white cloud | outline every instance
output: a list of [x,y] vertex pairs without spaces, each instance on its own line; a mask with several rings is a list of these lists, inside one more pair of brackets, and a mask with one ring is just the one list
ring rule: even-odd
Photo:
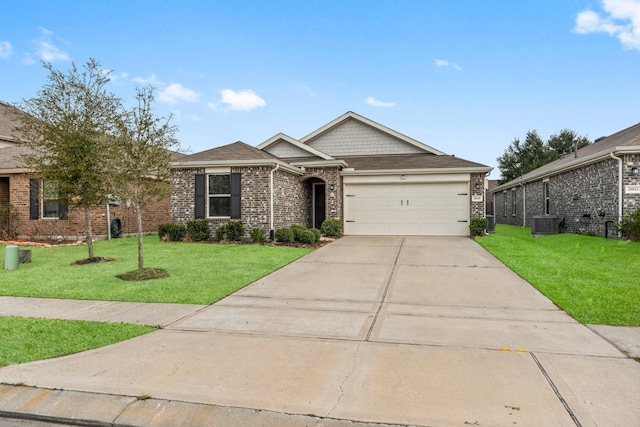
[[43,61],[48,62],[67,61],[70,59],[68,54],[53,44],[54,32],[43,27],[39,27],[40,31],[42,35],[41,39],[36,41],[38,48],[38,54]]
[[388,108],[393,107],[397,104],[394,102],[386,102],[380,101],[376,99],[373,97],[369,97],[365,99],[365,102],[370,105],[376,107],[384,107]]
[[11,44],[7,41],[0,41],[0,58],[7,58],[12,55],[13,48]]
[[122,72],[118,74],[116,74],[111,70],[105,69],[101,72],[105,75],[109,77],[110,81],[114,83],[118,83],[120,81],[125,80],[129,77],[127,72]]
[[619,39],[624,48],[640,50],[640,0],[602,0],[605,15],[601,15],[591,10],[586,10],[578,14],[576,18],[576,24],[572,31],[579,34],[586,34],[602,32],[606,33]]
[[165,85],[165,83],[158,79],[158,77],[153,73],[146,77],[140,77],[140,76],[133,78],[133,81],[137,83],[144,84],[144,85],[149,84],[153,86],[161,86]]
[[[245,90],[235,91],[230,89],[220,90],[221,98],[220,102],[228,105],[228,109],[240,111],[249,111],[259,107],[262,107],[266,105],[266,101],[254,92],[251,90]],[[212,107],[210,102],[210,107]]]
[[158,98],[159,102],[160,102],[172,105],[182,102],[194,102],[198,100],[200,96],[200,94],[190,89],[184,87],[178,83],[172,83],[160,92],[159,91]]
[[449,62],[450,61],[439,59],[435,59],[435,66],[438,68],[444,68],[449,67],[453,68],[458,71],[461,71],[462,69],[458,64]]

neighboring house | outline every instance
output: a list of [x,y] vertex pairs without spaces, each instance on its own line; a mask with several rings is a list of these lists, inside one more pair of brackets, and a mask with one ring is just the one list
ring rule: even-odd
[[[17,144],[13,130],[16,125],[13,113],[17,110],[12,106],[0,101],[0,239],[16,237],[43,240],[57,239],[60,235],[66,240],[83,240],[86,236],[84,210],[70,209],[58,202],[56,191],[24,167],[18,157],[28,152],[28,148]],[[124,233],[135,233],[137,229],[134,211],[125,200],[121,203],[110,205],[107,213],[107,207],[92,209],[92,230],[95,237],[106,237],[108,232],[108,215],[112,220],[115,216],[121,219]],[[144,210],[143,216],[143,228],[145,232],[156,232],[158,224],[169,222],[169,212],[170,202],[168,198]]]
[[202,218],[208,219],[212,229],[231,220],[241,220],[246,229],[259,228],[269,232],[296,224],[318,228],[326,218],[341,220],[346,235],[443,235],[468,236],[470,219],[485,216],[484,181],[490,167],[449,155],[352,112],[348,112],[299,140],[280,133],[256,147],[239,142],[189,155],[172,164],[173,186],[170,220],[181,223]]
[[492,190],[496,223],[526,226],[532,226],[532,218],[546,215],[558,217],[561,231],[605,235],[605,228],[611,233],[614,228],[612,223],[619,221],[621,217],[634,211],[640,207],[640,123],[607,137],[599,138],[595,142],[564,157],[532,171],[518,178],[498,186]]

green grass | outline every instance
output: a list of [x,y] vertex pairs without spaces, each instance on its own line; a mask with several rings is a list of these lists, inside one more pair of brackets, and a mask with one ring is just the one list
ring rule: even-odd
[[23,363],[65,355],[107,345],[134,337],[155,330],[151,327],[128,324],[113,324],[94,322],[18,318],[10,317],[0,317],[0,335],[2,339],[0,345],[0,366]]
[[308,253],[311,249],[272,246],[229,244],[211,244],[160,242],[156,235],[144,237],[145,267],[165,269],[169,274],[168,278],[140,281],[124,281],[114,276],[137,269],[137,238],[126,238],[95,242],[95,256],[114,257],[115,261],[74,266],[69,266],[73,262],[87,257],[86,245],[44,248],[32,247],[32,263],[21,264],[17,270],[0,270],[0,295],[16,296],[122,301],[209,304],[218,300]]
[[497,225],[495,234],[475,239],[479,244],[488,250],[515,272],[530,283],[581,323],[615,325],[640,326],[640,243],[565,233],[563,234],[533,237],[529,228],[523,228],[515,226]]

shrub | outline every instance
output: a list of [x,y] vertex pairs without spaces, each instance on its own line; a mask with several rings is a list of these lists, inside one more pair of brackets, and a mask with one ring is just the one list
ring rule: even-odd
[[308,230],[302,230],[299,234],[299,241],[310,244],[315,242],[316,240],[315,234],[312,231]]
[[198,220],[194,220],[187,222],[187,235],[190,240],[195,241],[202,241],[206,240],[210,237],[211,233],[207,219],[200,219]]
[[299,225],[292,225],[290,228],[292,231],[294,235],[294,240],[299,241],[302,239],[300,237],[302,232],[307,230],[306,227]]
[[215,233],[216,239],[219,241],[223,241],[227,232],[227,228],[226,224],[221,224],[216,228]]
[[250,230],[250,236],[253,242],[256,243],[261,243],[265,241],[266,239],[266,234],[264,230],[260,228],[254,228]]
[[470,230],[472,236],[479,236],[484,235],[485,231],[488,227],[488,219],[486,218],[473,218],[469,226]]
[[244,236],[245,232],[245,228],[241,221],[231,221],[226,224],[226,235],[229,240],[234,241],[239,241]]
[[290,243],[294,242],[294,234],[292,230],[288,228],[284,228],[276,230],[275,235],[276,240],[280,242],[286,243]]
[[161,240],[176,241],[182,241],[185,237],[187,233],[187,227],[183,224],[178,224],[169,223],[165,224],[158,225],[158,233]]
[[327,219],[323,221],[321,227],[321,231],[323,235],[328,236],[333,236],[337,237],[342,235],[342,225],[340,220],[336,219]]
[[312,228],[308,230],[310,231],[314,234],[315,238],[316,241],[320,240],[321,236],[321,231],[315,228]]
[[622,233],[624,237],[628,238],[632,241],[640,241],[640,207],[633,212],[622,218],[622,219],[617,225],[618,231]]

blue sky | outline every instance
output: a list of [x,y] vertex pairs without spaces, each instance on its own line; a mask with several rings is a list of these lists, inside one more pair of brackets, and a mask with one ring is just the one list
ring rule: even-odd
[[[640,0],[539,0],[305,1],[134,1],[19,1],[5,2],[0,20],[0,100],[12,103],[35,96],[47,80],[41,60],[53,63],[55,68],[66,71],[72,61],[81,66],[92,56],[113,73],[110,89],[125,100],[132,101],[136,86],[152,83],[156,89],[156,112],[161,115],[173,114],[182,147],[195,152],[241,140],[255,146],[280,132],[299,139],[350,110],[449,154],[497,167],[496,160],[516,137],[523,139],[528,130],[536,130],[544,139],[567,127],[594,140],[640,122]],[[490,178],[500,177],[496,168]]]

